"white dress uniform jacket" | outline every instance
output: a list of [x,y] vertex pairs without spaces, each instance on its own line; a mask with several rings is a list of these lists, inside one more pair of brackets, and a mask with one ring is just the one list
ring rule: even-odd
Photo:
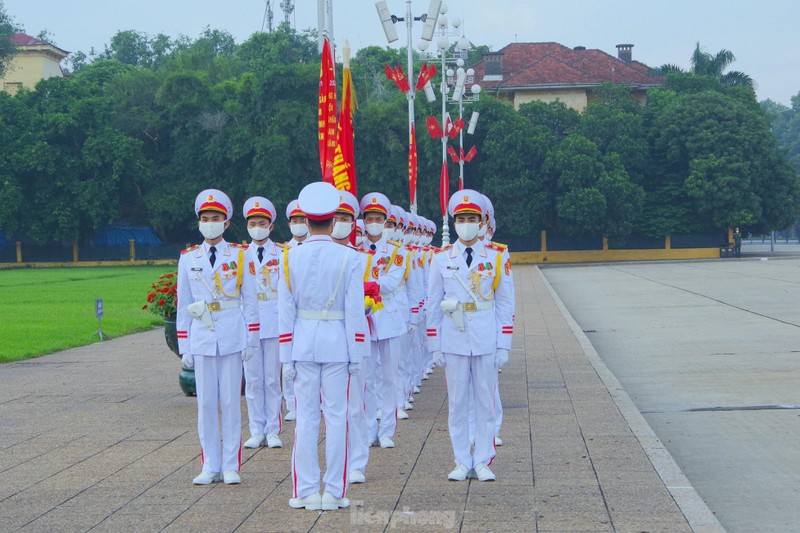
[[[178,266],[178,288],[177,329],[180,353],[208,356],[223,355],[240,352],[247,346],[257,346],[259,342],[259,324],[254,282],[252,277],[242,274],[241,290],[237,290],[237,278],[240,268],[247,268],[239,252],[244,250],[223,240],[216,247],[216,261],[212,268],[209,259],[209,246],[207,242],[182,252]],[[187,309],[188,305],[202,300],[209,304],[220,304],[221,309],[209,311],[215,329],[210,329],[200,320],[192,318]],[[253,297],[242,297],[248,294]]]
[[[282,363],[296,362],[335,363],[361,362],[367,348],[364,313],[363,264],[358,252],[335,243],[329,236],[310,236],[302,245],[288,250],[283,257],[289,261],[282,266],[278,291],[280,358]],[[329,318],[341,315],[341,319],[327,320],[319,318],[326,308]]]
[[278,338],[278,286],[280,277],[282,253],[283,248],[272,241],[268,240],[263,246],[262,261],[258,260],[257,248],[260,246],[253,242],[247,247],[246,258],[249,272],[255,279],[255,285],[260,323],[260,339]]
[[[479,240],[473,247],[473,262],[468,268],[465,258],[465,246],[459,240],[451,246],[434,255],[429,275],[427,319],[428,350],[432,352],[439,351],[460,355],[477,355],[494,354],[497,349],[511,349],[513,329],[514,296],[510,273],[506,274],[503,253],[488,248]],[[445,314],[440,305],[442,301],[457,302],[458,309],[463,312],[463,329],[450,314]],[[496,290],[491,291],[496,277],[500,278]]]
[[371,271],[369,280],[378,283],[381,288],[381,295],[384,307],[372,316],[373,332],[373,339],[380,340],[396,337],[405,334],[410,316],[410,311],[405,286],[405,251],[400,243],[383,238],[375,243],[365,241],[364,248],[370,251],[373,243],[376,248],[373,252]]

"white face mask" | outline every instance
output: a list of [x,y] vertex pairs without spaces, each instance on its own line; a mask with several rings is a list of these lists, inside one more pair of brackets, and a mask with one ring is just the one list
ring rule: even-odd
[[404,234],[403,230],[395,228],[393,234],[392,239],[402,242],[403,242],[404,238]]
[[479,238],[484,238],[487,232],[487,228],[485,224],[484,226],[480,227],[480,228],[477,235],[478,235]]
[[478,235],[480,224],[478,223],[459,223],[455,225],[455,229],[458,236],[462,241],[468,242],[474,239]]
[[225,227],[225,222],[199,222],[198,226],[201,233],[205,239],[209,240],[213,240],[220,236],[224,233]]
[[290,230],[293,236],[298,237],[302,237],[308,234],[308,226],[305,224],[290,224]]
[[271,230],[267,227],[254,226],[256,227],[248,227],[248,232],[251,237],[254,241],[260,241],[264,240],[268,238]]
[[384,229],[384,223],[370,223],[365,225],[365,230],[368,235],[375,237],[379,236],[383,233]]
[[353,222],[345,222],[337,221],[334,225],[331,236],[334,239],[343,239],[347,238],[351,234],[353,227]]
[[394,231],[396,231],[392,228],[384,228],[382,231],[382,238],[385,239],[389,240],[394,238]]
[[403,237],[403,243],[406,244],[412,244],[413,242],[413,235],[411,234],[404,234]]
[[365,238],[363,235],[357,235],[355,239],[355,245],[359,247],[360,247],[363,245]]

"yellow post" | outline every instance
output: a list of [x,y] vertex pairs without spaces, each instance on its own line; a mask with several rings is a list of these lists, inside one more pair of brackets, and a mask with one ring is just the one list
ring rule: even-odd
[[665,238],[665,248],[666,250],[670,250],[671,248],[671,237],[670,235],[666,235]]
[[76,263],[78,262],[78,244],[76,240],[74,243],[73,241],[73,262]]
[[129,257],[131,262],[134,262],[135,260],[136,255],[135,250],[135,239],[129,239]]
[[547,250],[547,234],[546,230],[542,230],[541,233],[541,252],[546,252]]
[[734,243],[734,239],[733,234],[734,232],[732,228],[728,228],[728,244],[730,245]]
[[16,241],[16,257],[17,263],[22,263],[22,242],[20,241]]
[[602,240],[603,244],[603,251],[608,251],[608,238],[605,236],[604,235]]

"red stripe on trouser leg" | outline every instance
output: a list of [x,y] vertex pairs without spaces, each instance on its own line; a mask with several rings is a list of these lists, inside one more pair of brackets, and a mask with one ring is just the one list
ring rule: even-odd
[[241,471],[242,459],[242,450],[243,442],[242,444],[241,434],[240,437],[240,443],[238,455],[238,466],[237,471]]
[[343,483],[343,489],[340,498],[345,498],[348,485],[348,464],[349,448],[348,450],[349,442],[349,407],[350,385],[352,376],[348,373],[346,400],[345,405],[347,406],[345,420],[345,437],[344,460]]
[[493,447],[495,451],[495,456],[492,457],[489,461],[487,465],[487,466],[491,466],[492,465],[494,460],[496,457],[496,436],[493,440]]
[[200,457],[201,459],[201,472],[205,462],[204,457],[204,452],[202,446],[201,447]]
[[[297,482],[296,463],[297,436],[297,425],[296,423],[295,436],[295,442],[293,447],[292,456],[292,471],[293,497],[298,498]],[[297,399],[295,398],[295,402],[294,409],[297,413]]]

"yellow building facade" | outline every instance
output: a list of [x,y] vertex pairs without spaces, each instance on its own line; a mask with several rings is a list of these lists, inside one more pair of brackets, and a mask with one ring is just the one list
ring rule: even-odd
[[60,64],[70,53],[34,37],[19,33],[11,37],[17,48],[17,52],[9,63],[4,76],[0,78],[0,90],[13,95],[23,88],[33,90],[39,81],[53,77],[64,77]]

